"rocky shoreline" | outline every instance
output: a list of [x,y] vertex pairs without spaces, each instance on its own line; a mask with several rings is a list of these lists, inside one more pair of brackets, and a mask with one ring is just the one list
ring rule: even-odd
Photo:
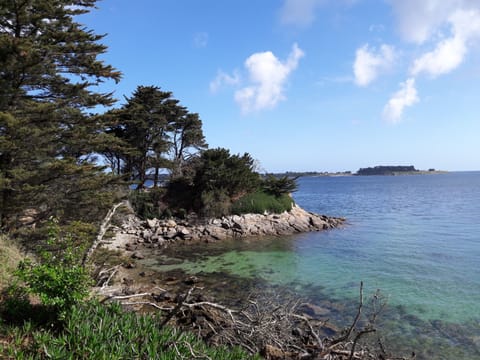
[[109,241],[104,241],[103,245],[108,248],[117,250],[122,248],[128,251],[133,250],[132,245],[141,243],[150,244],[155,247],[161,247],[178,241],[191,242],[210,242],[224,240],[230,238],[242,238],[262,236],[276,236],[307,232],[327,230],[342,226],[345,222],[345,218],[331,217],[308,212],[295,204],[291,211],[280,214],[254,214],[234,215],[202,221],[192,218],[184,220],[165,219],[152,219],[142,220],[132,214],[127,215],[115,232],[114,238]]

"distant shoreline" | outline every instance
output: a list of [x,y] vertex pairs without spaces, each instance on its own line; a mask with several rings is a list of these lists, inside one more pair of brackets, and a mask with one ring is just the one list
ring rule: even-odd
[[364,175],[353,173],[349,171],[343,172],[317,172],[295,173],[291,172],[279,173],[272,174],[279,177],[284,176],[299,177],[297,178],[306,177],[336,177],[359,176],[394,176],[417,175],[436,175],[447,174],[451,171],[443,170],[436,170],[432,171],[426,170],[417,170],[415,171],[399,171],[388,174],[380,174]]
[[425,170],[418,170],[411,166],[407,167],[393,166],[375,166],[377,167],[360,169],[355,173],[351,171],[335,172],[318,172],[314,171],[306,172],[292,172],[288,171],[283,173],[274,173],[273,175],[277,177],[298,177],[296,178],[305,177],[335,177],[358,176],[393,176],[416,175],[431,175],[446,174],[450,171],[433,169]]

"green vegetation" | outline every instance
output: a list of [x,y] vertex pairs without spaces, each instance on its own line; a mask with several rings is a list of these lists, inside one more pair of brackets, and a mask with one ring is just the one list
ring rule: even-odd
[[259,191],[246,195],[245,195],[232,204],[232,213],[238,215],[248,213],[262,214],[266,212],[271,213],[281,213],[285,211],[289,211],[292,209],[293,201],[291,197],[287,194],[283,194],[278,197],[263,191]]
[[356,175],[392,175],[404,173],[414,173],[419,171],[413,166],[374,166],[376,167],[362,168],[357,171]]
[[[174,358],[208,354],[210,358],[239,359],[246,356],[238,350],[208,349],[192,337],[172,329],[154,329],[157,319],[121,312],[113,306],[102,308],[99,304],[85,303],[91,281],[89,270],[81,262],[94,240],[101,220],[115,202],[129,197],[138,214],[144,218],[177,216],[185,217],[191,212],[210,217],[251,210],[247,205],[253,204],[256,212],[281,212],[291,207],[292,201],[285,193],[295,190],[294,180],[268,178],[264,181],[255,170],[255,162],[249,154],[233,155],[226,149],[208,149],[199,115],[182,106],[172,93],[155,86],[139,86],[124,104],[115,109],[100,113],[115,104],[112,93],[100,93],[98,85],[105,82],[120,82],[121,73],[99,58],[108,50],[100,41],[104,38],[77,21],[78,17],[96,7],[96,0],[8,0],[0,2],[0,232],[0,283],[1,287],[0,358],[111,358],[118,353],[118,358]],[[31,256],[22,260],[14,241],[30,252]]]
[[107,305],[96,302],[88,302],[80,305],[73,306],[63,320],[61,331],[48,330],[30,320],[26,320],[22,327],[9,326],[4,324],[0,328],[0,335],[9,341],[0,342],[0,357],[7,359],[95,359],[175,359],[183,358],[188,359],[196,357],[231,360],[238,359],[257,359],[257,357],[251,357],[239,348],[213,347],[208,347],[192,334],[186,333],[167,326],[161,327],[161,318],[157,316],[124,312],[119,304],[113,303]]
[[101,117],[104,123],[105,133],[114,136],[117,142],[115,147],[107,146],[102,150],[113,172],[120,175],[125,174],[132,181],[137,181],[137,189],[142,189],[148,179],[152,180],[155,187],[159,184],[161,172],[169,169],[173,178],[182,176],[184,163],[199,151],[207,147],[202,129],[202,122],[197,113],[191,113],[176,100],[171,92],[165,92],[154,86],[138,86],[131,98],[127,98],[127,103],[119,109],[113,110]]
[[296,179],[285,176],[279,178],[272,175],[262,178],[255,170],[255,161],[247,152],[243,155],[231,155],[227,149],[217,148],[203,151],[200,155],[185,163],[184,167],[189,170],[182,176],[170,181],[165,193],[159,189],[153,189],[140,193],[135,193],[132,197],[132,202],[137,213],[145,218],[177,216],[182,217],[191,212],[195,212],[203,217],[219,217],[231,214],[252,213],[280,213],[291,210],[293,202],[289,194],[297,189]]
[[61,235],[57,222],[51,218],[49,226],[49,237],[46,243],[51,249],[42,249],[39,254],[37,263],[32,262],[29,258],[25,259],[20,262],[16,274],[21,281],[25,284],[26,291],[39,297],[43,305],[51,308],[51,312],[58,315],[62,319],[74,304],[78,303],[87,297],[91,283],[91,277],[81,263],[83,252],[81,248],[74,247],[71,234]]

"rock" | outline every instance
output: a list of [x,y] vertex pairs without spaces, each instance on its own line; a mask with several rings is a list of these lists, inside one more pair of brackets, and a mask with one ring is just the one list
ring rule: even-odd
[[147,219],[146,222],[147,226],[151,229],[155,229],[157,226],[157,221],[159,220],[155,219]]
[[178,234],[181,238],[185,240],[186,239],[190,239],[192,236],[190,232],[187,228],[183,227],[179,229]]
[[184,280],[184,284],[189,285],[193,285],[197,283],[198,283],[199,279],[195,276],[190,276],[190,277]]
[[136,246],[134,244],[130,243],[126,243],[125,245],[125,249],[128,251],[132,251],[136,249]]
[[177,223],[173,220],[171,219],[167,221],[165,225],[167,226],[165,227],[172,228],[173,228],[177,226]]
[[177,231],[173,228],[169,228],[167,232],[163,234],[163,237],[166,239],[171,239],[175,238],[176,234],[177,236]]
[[312,317],[317,318],[321,316],[325,316],[329,314],[331,312],[327,309],[310,303],[306,303],[301,306],[301,311],[308,315]]
[[132,259],[138,259],[140,260],[145,258],[146,257],[142,254],[138,252],[134,252],[131,256]]

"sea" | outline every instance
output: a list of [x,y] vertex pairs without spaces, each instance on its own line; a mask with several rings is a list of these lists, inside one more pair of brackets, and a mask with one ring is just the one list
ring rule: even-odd
[[378,337],[390,351],[399,356],[409,357],[414,352],[418,359],[480,359],[480,172],[451,172],[442,174],[390,176],[361,176],[305,177],[298,179],[298,189],[293,195],[295,202],[305,209],[316,213],[347,218],[345,225],[337,229],[280,237],[228,241],[194,247],[172,256],[176,261],[166,261],[164,252],[153,266],[158,270],[166,271],[179,268],[188,273],[224,275],[230,278],[245,279],[273,289],[286,289],[329,309],[329,320],[339,326],[348,326],[356,312],[359,301],[359,289],[362,282],[365,302],[381,299],[382,306],[377,319]]

